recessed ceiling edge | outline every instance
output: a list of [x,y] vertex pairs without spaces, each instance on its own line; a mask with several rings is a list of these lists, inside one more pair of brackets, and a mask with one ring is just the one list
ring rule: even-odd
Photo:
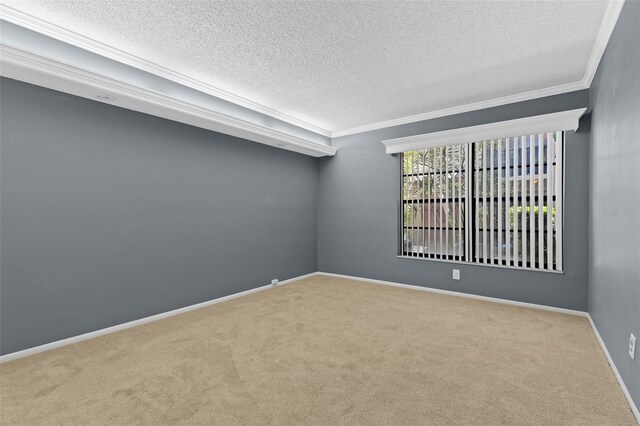
[[156,92],[48,58],[36,53],[27,51],[3,42],[0,46],[0,58],[2,76],[19,80],[83,97],[172,120],[287,150],[316,157],[331,156],[337,152],[336,148],[311,141],[267,127],[221,113]]
[[225,100],[330,138],[334,138],[456,114],[519,102],[589,88],[608,42],[624,4],[624,0],[610,1],[602,22],[582,80],[571,83],[453,107],[432,111],[335,131],[324,129],[218,88],[120,50],[12,8],[6,5],[0,4],[0,17],[5,20],[75,46],[156,75]]

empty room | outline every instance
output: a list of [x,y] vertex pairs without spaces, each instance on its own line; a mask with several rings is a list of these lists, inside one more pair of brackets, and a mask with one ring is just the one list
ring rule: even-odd
[[640,324],[640,0],[383,1],[31,0],[0,0],[0,425],[640,425],[640,354],[635,350]]

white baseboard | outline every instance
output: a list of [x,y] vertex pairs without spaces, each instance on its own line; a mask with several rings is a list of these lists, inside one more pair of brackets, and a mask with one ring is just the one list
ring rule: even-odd
[[[244,296],[273,288],[275,286],[269,285],[265,285],[256,288],[233,294],[215,299],[181,308],[158,314],[132,321],[64,339],[0,356],[0,363],[6,362],[69,345],[119,331],[138,326],[205,307]],[[315,272],[278,282],[278,286],[290,283],[314,276],[318,273]]]
[[598,342],[618,382],[626,398],[635,417],[639,425],[640,423],[640,413],[631,396],[611,356],[592,319],[589,314],[587,317],[595,335]]
[[385,281],[346,275],[322,272],[318,272],[317,275],[349,279],[376,284],[392,286],[441,294],[506,304],[535,309],[544,310],[579,316],[587,318],[614,374],[626,398],[637,421],[640,425],[640,414],[638,410],[604,343],[591,317],[587,312],[567,309],[516,301],[451,291]]
[[359,277],[346,275],[322,272],[316,274],[326,276],[349,279],[371,283],[404,288],[453,296],[480,300],[529,308],[549,311],[578,316],[587,317],[587,312],[536,304],[491,297],[472,294],[452,291],[419,286],[399,283]]
[[[640,425],[640,414],[597,329],[590,315],[586,312],[497,298],[412,285],[332,273],[322,272],[314,272],[279,282],[278,286],[290,283],[315,276],[325,276],[349,279],[375,284],[392,286],[434,293],[467,298],[555,312],[586,317],[590,324],[604,354],[625,396],[636,419]],[[219,298],[166,312],[91,332],[8,354],[0,356],[0,363],[9,361],[57,348],[141,325],[233,299],[273,288],[272,284],[259,287]]]

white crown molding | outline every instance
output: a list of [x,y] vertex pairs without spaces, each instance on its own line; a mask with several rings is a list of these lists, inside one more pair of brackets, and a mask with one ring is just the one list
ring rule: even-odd
[[615,0],[609,2],[606,12],[597,35],[596,41],[592,50],[587,67],[584,75],[583,80],[587,87],[590,87],[609,40],[615,27],[621,11],[624,5],[624,0]]
[[0,17],[4,20],[102,56],[153,74],[174,82],[208,94],[271,117],[327,137],[332,136],[330,131],[265,106],[185,75],[158,64],[141,58],[79,34],[20,11],[4,4],[0,4]]
[[230,300],[245,296],[315,276],[318,274],[314,272],[279,282],[277,286],[271,285],[264,285],[259,287],[211,300],[143,318],[72,337],[0,356],[0,363],[6,362],[69,345],[124,330],[170,317]]
[[180,122],[250,140],[260,143],[316,157],[335,155],[338,149],[310,141],[260,125],[236,118],[171,97],[166,95],[100,75],[84,69],[59,62],[32,52],[2,43],[0,47],[0,57],[2,65],[2,75],[96,100],[91,96],[96,90],[105,91],[116,96],[117,100],[109,103],[125,108],[147,113]]
[[608,42],[614,29],[624,4],[624,0],[614,0],[609,3],[602,22],[582,80],[575,82],[548,88],[521,93],[439,110],[390,120],[383,121],[332,132],[331,137],[335,138],[400,125],[489,108],[540,98],[586,89],[590,87]]
[[382,141],[386,148],[386,154],[395,154],[411,150],[422,149],[487,140],[556,131],[577,130],[580,118],[585,112],[586,108],[572,110],[485,124],[399,138]]
[[0,4],[0,14],[3,19],[26,28],[120,62],[165,78],[169,80],[220,98],[255,111],[328,137],[334,138],[452,115],[489,108],[586,89],[590,87],[607,44],[624,4],[624,0],[614,0],[609,3],[602,22],[582,80],[553,87],[530,91],[443,109],[369,124],[336,131],[330,131],[225,91],[162,66],[127,53],[60,27],[12,8],[6,5]]
[[448,108],[430,112],[384,121],[356,127],[339,131],[332,132],[332,138],[344,136],[406,124],[473,111],[485,109],[545,97],[586,89],[589,88],[582,82],[576,82],[558,86],[487,100]]

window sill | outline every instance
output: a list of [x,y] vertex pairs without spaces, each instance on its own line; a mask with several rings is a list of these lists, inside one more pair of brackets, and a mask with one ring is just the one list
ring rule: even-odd
[[557,274],[563,275],[565,271],[557,271],[540,269],[530,268],[525,268],[513,266],[499,265],[488,264],[482,263],[472,263],[464,261],[451,260],[443,259],[433,259],[417,257],[401,255],[397,255],[397,258],[404,259],[409,259],[413,260],[433,262],[448,263],[470,266],[488,267],[493,268],[508,269],[531,272],[535,272]]

